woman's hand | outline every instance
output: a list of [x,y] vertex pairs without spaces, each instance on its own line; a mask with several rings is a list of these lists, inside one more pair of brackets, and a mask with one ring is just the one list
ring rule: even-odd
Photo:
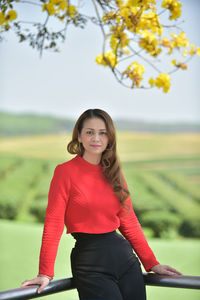
[[159,264],[151,268],[152,271],[158,274],[165,275],[183,275],[182,273],[175,269],[167,265],[163,265]]
[[41,277],[37,277],[31,280],[25,280],[21,285],[21,287],[23,287],[31,285],[40,285],[36,292],[39,293],[49,284],[50,280],[50,279],[45,276]]

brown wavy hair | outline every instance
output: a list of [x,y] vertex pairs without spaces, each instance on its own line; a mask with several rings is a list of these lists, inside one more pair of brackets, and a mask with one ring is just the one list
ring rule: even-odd
[[102,119],[105,123],[107,131],[108,139],[108,143],[107,147],[102,154],[100,163],[102,167],[102,170],[107,180],[111,185],[121,204],[126,207],[125,201],[129,196],[130,194],[128,189],[125,185],[124,180],[121,169],[121,165],[117,156],[116,149],[116,131],[112,120],[108,113],[100,109],[89,109],[84,112],[81,115],[78,119],[75,125],[73,130],[72,139],[68,145],[67,144],[67,149],[69,153],[73,154],[77,154],[83,156],[84,152],[84,148],[82,144],[78,140],[78,135],[80,135],[84,124],[84,121],[90,119],[94,118],[98,118]]

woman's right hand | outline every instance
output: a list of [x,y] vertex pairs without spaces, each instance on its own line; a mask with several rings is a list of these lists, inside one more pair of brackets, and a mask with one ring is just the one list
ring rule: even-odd
[[49,284],[50,280],[49,278],[48,280],[48,278],[44,276],[45,277],[37,277],[31,280],[24,280],[26,281],[22,282],[21,287],[23,287],[31,285],[39,285],[39,287],[36,292],[38,293],[42,293],[40,292]]

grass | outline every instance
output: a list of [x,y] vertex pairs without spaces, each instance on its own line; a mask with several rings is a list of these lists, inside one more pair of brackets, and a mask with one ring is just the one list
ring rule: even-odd
[[[35,277],[38,271],[38,263],[42,234],[43,225],[37,224],[26,224],[12,221],[0,220],[0,227],[1,252],[0,261],[1,266],[0,285],[0,290],[10,289],[19,287],[22,281],[26,279],[30,279]],[[176,268],[186,275],[200,275],[200,267],[198,262],[200,261],[200,241],[198,240],[187,239],[179,240],[169,240],[151,239],[149,243],[157,258],[161,263],[170,265]],[[67,277],[71,277],[70,262],[70,254],[71,250],[74,245],[74,239],[68,234],[63,234],[59,247],[55,267],[55,279]],[[161,299],[164,300],[172,299],[179,300],[195,300],[199,299],[199,291],[182,289],[154,287],[147,287],[147,295],[149,300]],[[74,300],[78,300],[78,296],[76,290],[72,290],[49,296],[48,299],[65,300],[63,299]]]

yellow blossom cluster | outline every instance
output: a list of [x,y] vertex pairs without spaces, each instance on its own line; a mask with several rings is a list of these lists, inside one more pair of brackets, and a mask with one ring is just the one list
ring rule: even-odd
[[195,50],[195,45],[191,43],[190,45],[190,49],[188,51],[185,49],[182,54],[183,56],[187,56],[188,54],[191,55],[198,54],[196,55],[200,56],[200,47],[196,47],[196,48]]
[[121,26],[114,26],[110,29],[113,33],[111,35],[110,41],[110,45],[114,52],[118,49],[116,48],[120,48],[122,49],[129,45],[130,40],[128,39],[127,34],[123,31],[123,27]]
[[194,44],[190,44],[190,50],[188,52],[189,55],[193,55],[197,53],[197,55],[199,55],[200,57],[200,47],[197,47],[195,50],[195,45]]
[[[160,40],[160,44],[168,49],[168,53],[169,55],[172,54],[174,48],[187,47],[189,43],[189,42],[184,32],[182,32],[178,35],[174,34],[176,33],[171,33],[171,35],[172,39],[170,41],[168,38],[164,37]],[[183,52],[183,56],[186,56],[186,52]]]
[[110,65],[113,69],[117,64],[118,62],[117,57],[113,51],[110,51],[106,52],[103,56],[103,54],[98,55],[95,60],[97,64],[101,64],[101,65],[105,66],[105,67]]
[[140,83],[143,79],[143,74],[145,70],[145,67],[136,62],[134,62],[128,66],[126,70],[122,73],[124,75],[132,81],[132,86],[130,87],[134,88],[135,86],[138,87],[140,86]]
[[0,26],[5,28],[5,30],[8,30],[10,27],[9,22],[14,21],[17,17],[17,12],[14,10],[10,10],[6,13],[2,11],[0,13]]
[[168,50],[168,54],[172,54],[172,52],[174,48],[178,48],[179,49],[180,47],[187,48],[186,47],[190,46],[190,49],[187,51],[185,48],[184,51],[182,53],[183,56],[192,55],[196,54],[200,56],[200,47],[196,47],[196,49],[195,50],[195,45],[191,43],[189,46],[189,42],[184,32],[182,32],[178,35],[177,35],[174,33],[171,34],[172,38],[172,40],[170,40],[165,37],[160,41],[161,45],[167,48]]
[[162,50],[161,48],[157,48],[158,44],[158,42],[155,34],[148,31],[149,30],[144,30],[142,33],[143,38],[140,39],[139,44],[140,47],[146,50],[146,52],[150,54],[152,56],[157,56]]
[[187,65],[186,65],[183,63],[179,61],[178,63],[176,59],[173,59],[171,62],[173,66],[178,67],[176,68],[181,68],[182,70],[186,70],[188,68]]
[[163,28],[160,22],[159,16],[154,12],[153,11],[148,13],[143,13],[138,23],[138,27],[136,31],[136,32],[140,33],[144,30],[150,30],[154,33],[157,33],[159,36],[162,35],[163,31]]
[[143,8],[134,7],[126,5],[121,7],[120,7],[116,15],[116,21],[119,25],[119,23],[123,24],[123,26],[132,32],[136,32],[136,29],[139,22],[142,14],[143,12]]
[[170,77],[169,74],[165,73],[160,73],[158,77],[155,79],[151,78],[149,79],[149,83],[151,86],[155,86],[154,85],[158,87],[159,88],[163,88],[163,92],[166,93],[170,90],[170,85],[171,85],[170,81]]
[[143,10],[147,10],[149,9],[156,4],[156,1],[154,0],[127,0],[126,3],[127,6],[134,7],[142,7],[145,9]]
[[200,56],[200,47],[196,47],[196,48],[195,50],[195,45],[194,44],[190,44],[190,49],[188,51],[185,49],[182,54],[184,57],[188,55],[188,54],[191,55],[198,54],[196,55]]
[[[125,3],[122,1],[116,1],[116,3],[118,7],[117,11],[108,12],[102,17],[102,21],[107,24],[110,24],[111,21],[115,21],[116,24],[121,25],[126,29],[127,29],[131,32],[135,32],[139,33],[139,31],[144,29],[145,28],[149,28],[151,27],[153,32],[159,32],[160,34],[161,29],[161,25],[160,25],[158,16],[155,14],[156,10],[155,6],[156,2],[151,0],[129,0]],[[153,11],[143,15],[144,11],[148,10],[150,9]]]
[[61,16],[59,16],[59,19],[62,20],[64,19],[65,15],[69,15],[72,19],[74,17],[76,10],[75,6],[71,5],[69,5],[68,0],[49,0],[49,2],[45,4],[42,5],[42,10],[45,11],[45,10],[47,11],[49,15],[57,15],[61,12],[62,12],[66,13]]
[[182,32],[178,35],[174,34],[176,33],[171,33],[171,35],[173,39],[172,38],[172,43],[171,47],[173,48],[178,47],[176,48],[183,47],[187,47],[189,43],[188,39],[187,38],[185,33],[183,32]]
[[163,0],[162,5],[162,7],[167,9],[169,10],[171,14],[169,18],[170,20],[179,18],[181,15],[181,9],[182,5],[179,1],[175,0]]

